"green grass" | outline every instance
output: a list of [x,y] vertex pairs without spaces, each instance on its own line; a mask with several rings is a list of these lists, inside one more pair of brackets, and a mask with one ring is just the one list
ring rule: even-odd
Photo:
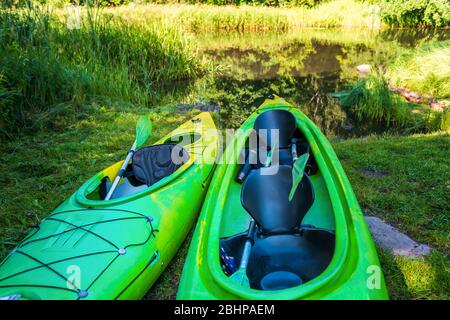
[[439,99],[450,99],[450,41],[436,42],[423,44],[417,48],[411,49],[404,52],[390,63],[387,65],[387,77],[390,83],[398,87],[406,88],[423,94],[427,94]]
[[352,112],[358,120],[371,120],[383,123],[387,126],[403,126],[407,120],[408,110],[407,106],[400,96],[394,95],[390,91],[387,83],[383,77],[368,76],[358,80],[347,94],[341,96],[341,102],[344,107],[350,108]]
[[196,78],[199,75],[205,73],[209,65],[198,57],[187,35],[179,29],[161,22],[151,25],[127,24],[119,19],[112,19],[96,9],[86,10],[82,12],[79,28],[72,29],[67,27],[64,16],[57,17],[39,6],[30,9],[16,10],[0,10],[0,126],[0,138],[12,138],[21,131],[34,131],[45,126],[52,126],[66,119],[68,124],[74,120],[74,115],[83,113],[91,103],[122,103],[131,107],[148,106],[162,99],[163,94],[162,85],[169,82]]
[[[448,151],[450,147],[450,135],[446,133],[401,136],[372,137],[335,142],[334,146],[352,185],[363,211],[367,215],[377,216],[397,227],[417,241],[429,244],[433,249],[432,254],[424,259],[414,259],[395,257],[379,248],[380,257],[387,282],[391,298],[396,299],[446,299],[450,296],[449,241],[448,229],[450,231],[450,195],[448,191],[450,187],[450,161],[448,157]],[[386,174],[378,177],[369,177],[364,174],[365,169]]]

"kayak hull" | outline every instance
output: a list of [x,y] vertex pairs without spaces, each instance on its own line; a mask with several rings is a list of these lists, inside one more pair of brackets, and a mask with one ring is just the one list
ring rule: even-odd
[[[120,162],[104,170],[90,179],[66,201],[60,205],[34,229],[5,259],[0,266],[0,296],[17,297],[24,299],[137,299],[142,298],[172,259],[194,223],[199,211],[214,168],[214,161],[209,158],[198,161],[199,152],[214,159],[219,135],[211,133],[215,127],[211,116],[206,112],[195,117],[195,122],[188,121],[173,132],[160,140],[157,144],[166,142],[176,135],[196,132],[200,138],[191,144],[183,147],[190,153],[190,160],[174,173],[148,188],[136,194],[107,201],[97,200],[90,195],[103,177],[108,176],[112,180],[122,163]],[[204,134],[208,129],[208,135]]]
[[[310,210],[317,212],[316,222],[323,228],[335,230],[335,246],[332,259],[326,270],[312,280],[299,286],[281,290],[265,291],[242,287],[231,280],[222,270],[220,264],[219,250],[220,236],[224,237],[244,231],[248,224],[233,225],[233,221],[239,220],[239,214],[248,216],[240,202],[240,188],[234,180],[237,169],[235,164],[218,163],[199,218],[184,267],[176,299],[338,299],[388,299],[387,291],[374,244],[354,193],[341,165],[327,139],[320,131],[305,115],[282,99],[276,97],[272,99],[267,99],[259,109],[246,120],[229,145],[222,158],[237,159],[258,115],[268,110],[287,110],[294,115],[298,127],[307,139],[319,167],[320,175],[312,179],[316,189],[315,207]],[[331,219],[319,215],[322,211],[331,211]],[[232,220],[224,214],[235,215]]]

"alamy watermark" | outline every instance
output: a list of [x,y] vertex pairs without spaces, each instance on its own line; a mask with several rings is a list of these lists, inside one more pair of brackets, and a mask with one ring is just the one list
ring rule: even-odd
[[69,265],[66,270],[66,274],[68,274],[66,285],[67,288],[73,290],[79,290],[81,287],[81,268],[77,265]]
[[381,268],[377,265],[370,265],[369,267],[368,265],[366,272],[367,274],[366,287],[370,290],[380,289],[381,287],[382,273]]

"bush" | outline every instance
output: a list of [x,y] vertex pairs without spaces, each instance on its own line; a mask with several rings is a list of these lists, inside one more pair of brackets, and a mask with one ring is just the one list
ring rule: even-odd
[[447,0],[383,0],[381,3],[382,15],[382,19],[389,24],[405,27],[415,26],[438,27],[450,26],[450,2]]
[[[259,5],[276,7],[280,6],[289,7],[312,7],[318,4],[324,0],[143,0],[139,2],[155,3],[160,4],[176,3],[197,4],[225,5],[243,5],[247,4],[254,5]],[[114,6],[124,4],[131,2],[131,0],[69,0],[74,3],[85,4],[88,2],[93,2],[98,1],[98,4],[105,5]],[[49,0],[42,0],[47,1]]]

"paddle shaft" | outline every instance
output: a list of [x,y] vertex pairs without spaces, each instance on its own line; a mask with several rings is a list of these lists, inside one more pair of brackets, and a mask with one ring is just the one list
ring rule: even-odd
[[291,155],[292,153],[293,162],[294,162],[298,159],[297,148],[297,141],[296,139],[292,139],[291,144]]
[[251,169],[251,166],[256,163],[256,160],[257,154],[255,150],[249,149],[249,153],[247,157],[246,161],[244,165],[237,175],[235,180],[240,183],[243,183],[245,179],[249,173]]
[[251,237],[254,231],[255,223],[256,222],[252,219],[250,223],[248,233],[247,232],[247,237],[241,259],[239,269],[246,269],[248,264],[249,259],[252,245],[252,242]]
[[127,167],[135,151],[136,147],[136,141],[135,141],[131,149],[128,153],[126,158],[122,165],[121,169],[119,170],[118,174],[114,180],[114,181],[104,200],[110,200],[121,179],[125,173]]

